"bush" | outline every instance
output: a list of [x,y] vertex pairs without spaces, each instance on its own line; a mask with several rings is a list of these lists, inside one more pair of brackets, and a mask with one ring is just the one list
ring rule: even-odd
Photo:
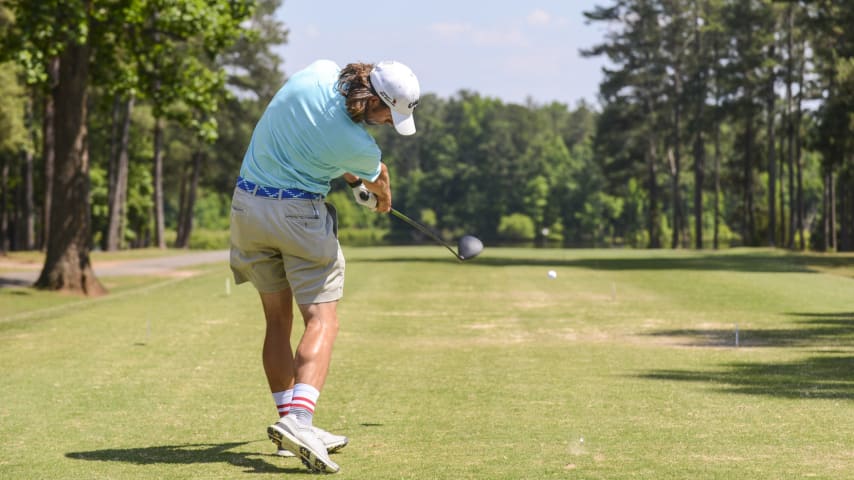
[[213,250],[226,249],[230,248],[230,231],[228,228],[224,229],[210,229],[194,228],[191,234],[189,245],[190,249],[209,250]]
[[[230,248],[230,232],[228,228],[222,229],[209,229],[194,227],[189,242],[189,248],[196,250],[217,250]],[[175,230],[167,229],[164,234],[164,237],[168,246],[173,248],[176,238],[176,234]]]
[[387,243],[384,239],[388,232],[384,229],[370,228],[361,229],[357,228],[348,228],[344,229],[339,229],[339,241],[341,245],[354,246],[372,246],[381,245]]
[[498,229],[498,234],[502,240],[515,241],[532,241],[535,237],[535,226],[534,222],[529,216],[518,213],[501,217]]

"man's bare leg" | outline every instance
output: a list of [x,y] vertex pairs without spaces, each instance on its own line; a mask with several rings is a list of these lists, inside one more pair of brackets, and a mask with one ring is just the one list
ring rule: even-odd
[[328,372],[331,360],[332,350],[339,328],[337,313],[337,301],[324,303],[299,305],[305,324],[305,330],[297,348],[295,360],[296,382],[311,385],[319,391],[323,388]]
[[262,353],[263,365],[271,392],[280,392],[293,388],[295,375],[294,356],[290,341],[293,322],[293,299],[291,289],[287,288],[278,292],[260,294],[266,320],[266,331]]

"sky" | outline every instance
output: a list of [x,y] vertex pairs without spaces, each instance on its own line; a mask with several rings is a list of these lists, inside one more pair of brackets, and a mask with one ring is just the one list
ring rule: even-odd
[[288,76],[318,59],[331,59],[341,66],[354,62],[374,63],[383,60],[397,60],[409,66],[418,77],[422,92],[448,98],[465,89],[509,103],[525,103],[529,98],[537,104],[546,104],[555,101],[574,106],[581,99],[598,106],[597,94],[604,58],[582,58],[578,50],[600,43],[604,37],[604,26],[586,25],[582,12],[605,2],[589,0],[480,1],[462,0],[425,0],[416,2],[377,0],[362,2],[334,0],[285,0],[277,15],[289,31],[288,40],[277,52],[284,58],[284,70]]

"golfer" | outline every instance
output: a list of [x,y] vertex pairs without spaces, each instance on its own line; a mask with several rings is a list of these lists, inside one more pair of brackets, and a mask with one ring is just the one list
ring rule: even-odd
[[[243,160],[232,201],[230,264],[237,284],[250,281],[259,292],[266,321],[266,332],[262,352],[263,366],[280,419],[268,428],[268,435],[283,455],[297,454],[310,470],[331,473],[340,470],[327,454],[345,446],[349,439],[314,427],[311,422],[329,369],[333,345],[338,331],[337,305],[343,294],[345,262],[337,237],[337,218],[333,206],[323,201],[330,189],[330,181],[341,176],[351,185],[356,202],[383,214],[391,210],[391,193],[388,169],[381,159],[381,151],[364,125],[392,125],[401,135],[415,134],[413,111],[420,97],[420,85],[411,70],[400,62],[386,61],[375,64],[351,63],[342,69],[332,61],[320,60],[293,75],[273,98],[257,124]],[[290,342],[295,298],[306,328],[294,353]]]

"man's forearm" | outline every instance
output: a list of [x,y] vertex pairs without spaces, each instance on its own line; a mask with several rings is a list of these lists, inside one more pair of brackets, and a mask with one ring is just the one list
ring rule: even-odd
[[[363,183],[368,190],[376,195],[378,201],[377,212],[386,213],[391,209],[391,200],[390,181],[387,166],[383,163],[381,163],[381,171],[379,176],[373,182],[361,179]],[[358,177],[356,177],[356,181],[358,181]],[[345,180],[347,179],[345,175]]]

